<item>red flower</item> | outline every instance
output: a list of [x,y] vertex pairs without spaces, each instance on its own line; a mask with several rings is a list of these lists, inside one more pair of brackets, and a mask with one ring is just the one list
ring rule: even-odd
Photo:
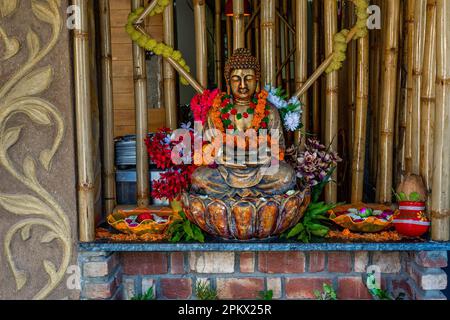
[[234,128],[235,127],[231,124],[227,127],[229,130],[233,130]]
[[244,118],[248,118],[249,114],[246,112],[244,112],[243,115]]
[[223,114],[222,115],[222,119],[226,120],[229,119],[230,115],[229,113],[225,113]]
[[236,115],[237,113],[237,109],[233,108],[231,111],[232,116],[233,115]]
[[268,128],[267,127],[267,123],[265,122],[261,122],[261,127],[264,129]]

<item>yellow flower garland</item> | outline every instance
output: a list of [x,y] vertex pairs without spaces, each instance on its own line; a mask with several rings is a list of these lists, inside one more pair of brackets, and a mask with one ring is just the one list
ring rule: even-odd
[[[347,42],[345,41],[350,30],[344,29],[334,35],[333,57],[332,61],[328,67],[325,72],[328,73],[339,70],[342,66],[342,62],[346,59]],[[357,21],[355,25],[357,29],[353,39],[357,39],[365,37],[368,33],[367,24],[368,15],[367,11],[368,5],[368,0],[352,0],[356,7],[356,11]]]
[[[125,28],[131,39],[135,42],[142,48],[148,51],[153,51],[157,55],[166,58],[172,57],[171,58],[176,61],[188,72],[190,72],[190,68],[182,57],[182,53],[174,48],[145,35],[135,28],[134,23],[138,18],[140,14],[145,10],[141,7],[130,13],[127,24]],[[167,5],[169,4],[169,0],[158,0],[156,7],[150,12],[150,16],[162,13]],[[180,82],[184,85],[189,85],[188,81],[184,78],[180,76]]]

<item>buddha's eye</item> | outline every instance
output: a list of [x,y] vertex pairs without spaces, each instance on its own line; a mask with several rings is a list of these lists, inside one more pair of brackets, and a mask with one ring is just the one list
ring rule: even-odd
[[245,77],[245,81],[253,81],[254,80],[254,76],[253,75],[249,75]]
[[238,76],[233,76],[231,80],[235,82],[240,82],[240,77]]

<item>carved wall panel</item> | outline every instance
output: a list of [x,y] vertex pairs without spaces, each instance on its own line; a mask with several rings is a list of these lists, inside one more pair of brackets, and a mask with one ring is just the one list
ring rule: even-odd
[[[76,285],[76,253],[77,233],[74,137],[74,121],[70,32],[66,26],[66,11],[68,2],[63,0],[0,0],[0,220],[0,299],[61,299],[66,298],[75,299],[80,295]],[[70,271],[75,273],[71,275],[67,273],[68,267]]]

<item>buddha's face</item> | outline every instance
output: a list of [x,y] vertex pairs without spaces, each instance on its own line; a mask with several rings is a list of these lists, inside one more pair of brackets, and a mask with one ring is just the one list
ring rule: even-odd
[[255,70],[251,69],[236,69],[231,72],[230,79],[230,85],[233,96],[237,99],[242,100],[250,100],[253,96],[256,90],[257,86],[257,82]]

